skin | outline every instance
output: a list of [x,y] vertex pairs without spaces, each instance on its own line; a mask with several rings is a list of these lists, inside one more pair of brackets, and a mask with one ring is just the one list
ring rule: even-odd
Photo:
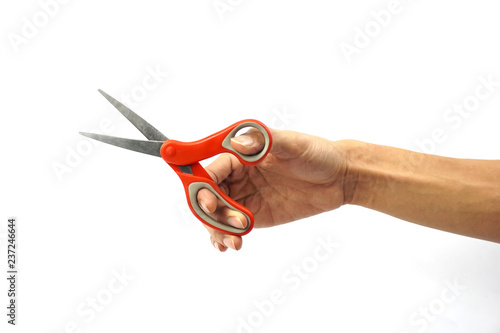
[[[222,154],[205,169],[226,194],[252,211],[255,218],[255,227],[272,227],[335,209],[346,204],[354,204],[385,213],[413,223],[454,233],[500,243],[500,160],[481,160],[457,159],[419,153],[391,147],[377,145],[351,140],[332,141],[301,133],[272,129],[273,145],[267,157],[257,166],[250,167],[243,165],[232,154]],[[246,220],[242,215],[223,206],[209,190],[199,190],[198,201],[204,210],[219,221],[241,228],[246,226]],[[232,139],[231,146],[243,154],[254,154],[262,150],[264,138],[258,131],[251,130],[243,135]],[[227,235],[206,226],[215,249],[223,252],[228,248],[239,250],[242,246],[242,237]]]

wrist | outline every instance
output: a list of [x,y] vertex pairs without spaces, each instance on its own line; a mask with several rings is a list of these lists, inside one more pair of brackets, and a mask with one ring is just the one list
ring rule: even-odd
[[374,192],[369,190],[371,188],[374,177],[371,174],[369,165],[371,160],[373,159],[372,154],[376,145],[371,144],[355,140],[343,140],[335,142],[335,144],[342,152],[346,167],[343,184],[344,198],[344,204],[357,205],[366,206],[370,199],[369,194]]

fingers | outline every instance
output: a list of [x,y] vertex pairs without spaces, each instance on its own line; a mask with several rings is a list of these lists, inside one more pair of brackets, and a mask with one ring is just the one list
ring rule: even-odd
[[[219,200],[212,192],[207,189],[201,189],[198,193],[197,199],[200,206],[203,210],[213,218],[221,222],[240,229],[244,229],[249,224],[245,216],[239,212],[226,207],[223,202]],[[211,235],[211,242],[217,250],[223,252],[230,248],[234,250],[238,250],[241,249],[242,243],[241,237],[237,236],[228,235],[205,225],[205,226]]]
[[237,159],[237,158],[230,154],[221,154],[221,155],[205,168],[205,169],[209,174],[215,183],[219,184],[231,174],[236,171],[240,169],[242,166]]
[[261,132],[253,128],[243,134],[239,136],[235,137],[231,139],[231,145],[234,149],[243,154],[248,155],[253,155],[259,153],[264,147],[265,143],[265,139]]
[[[197,197],[200,207],[213,218],[221,222],[240,229],[246,228],[249,222],[244,215],[237,211],[232,210],[225,206],[212,192],[207,189],[202,189],[198,192]],[[228,154],[222,154],[205,169],[217,184],[221,184],[228,176],[241,170],[242,165],[235,156]],[[231,146],[240,153],[247,155],[253,155],[259,153],[263,148],[265,144],[265,139],[261,132],[252,128],[242,135],[231,139]],[[228,235],[205,225],[211,236],[210,239],[214,247],[219,251],[223,252],[230,248],[234,250],[239,250],[242,246],[242,238],[239,236]],[[227,193],[223,185],[219,186]]]
[[[210,240],[212,244],[215,248],[217,250],[221,252],[225,252],[227,249],[227,247],[222,245],[217,241],[216,242],[213,236],[210,236]],[[209,230],[208,227],[207,230]]]
[[216,220],[234,227],[236,228],[243,229],[249,224],[245,216],[241,213],[239,211],[233,210],[228,207],[221,201],[210,191],[204,188],[199,191],[197,196],[198,202],[201,208],[209,215]]
[[218,199],[217,198],[214,194],[207,189],[202,189],[198,192],[197,197],[198,203],[203,210],[204,211],[209,215],[214,212],[217,208]]
[[[301,154],[305,150],[309,143],[306,139],[308,137],[292,131],[286,131],[274,129],[270,129],[273,140],[273,144],[270,152],[274,155],[281,158],[287,158],[294,157]],[[243,154],[248,155],[258,154],[263,148],[265,144],[265,139],[261,132],[256,129],[252,128],[248,131],[241,135],[231,139],[231,144],[234,149]]]
[[[245,228],[247,224],[246,218],[241,214],[226,207],[212,192],[207,189],[201,189],[197,195],[197,199],[200,206],[203,210],[213,218],[221,222],[237,228]],[[221,188],[227,194],[227,189],[220,183],[232,173],[238,171],[242,167],[237,158],[229,154],[223,154],[205,168],[212,178]],[[241,237],[229,235],[223,233],[205,225],[211,236],[211,242],[216,249],[223,252],[230,248],[234,250],[241,250],[242,242]]]
[[[239,171],[243,166],[236,157],[230,154],[221,154],[218,158],[205,168],[215,182],[219,184],[231,174]],[[242,135],[231,139],[231,146],[240,153],[247,155],[251,155],[259,153],[263,148],[265,144],[265,137],[257,130],[252,128]],[[274,130],[272,130],[273,134],[274,136]]]
[[224,234],[221,232],[207,226],[205,226],[207,230],[210,234],[210,239],[213,246],[219,251],[224,252],[229,248],[237,251],[241,249],[242,245],[242,237],[238,236],[228,235]]

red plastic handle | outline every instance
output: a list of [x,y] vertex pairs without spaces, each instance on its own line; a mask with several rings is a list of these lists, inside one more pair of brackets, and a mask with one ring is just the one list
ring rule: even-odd
[[[193,174],[183,173],[178,166],[169,163],[169,164],[179,176],[183,184],[188,204],[192,212],[201,222],[210,227],[220,231],[226,234],[241,236],[245,235],[253,229],[254,223],[254,217],[249,209],[233,200],[223,192],[216,183],[211,180],[210,177],[199,163],[190,164]],[[199,205],[197,199],[197,193],[201,188],[206,188],[215,195],[228,207],[239,212],[245,216],[247,220],[247,227],[243,229],[237,228],[220,222],[214,219],[203,211],[203,210]]]
[[[226,234],[242,236],[250,232],[254,225],[254,217],[249,209],[238,203],[225,194],[211,178],[202,166],[197,162],[222,153],[230,153],[234,155],[239,159],[241,163],[252,166],[261,162],[267,156],[272,144],[272,138],[270,130],[262,123],[256,120],[248,119],[236,123],[212,135],[200,140],[193,142],[183,142],[172,140],[168,140],[164,142],[160,150],[162,158],[170,165],[180,178],[183,184],[189,206],[193,214],[204,224],[222,232]],[[197,194],[203,187],[210,191],[229,208],[239,212],[245,216],[247,220],[247,227],[243,229],[238,228],[219,222],[203,211],[199,205],[197,199]],[[233,138],[239,130],[247,127],[251,127],[255,128],[261,132],[265,140],[264,148],[258,153],[254,155],[245,155],[238,152],[233,149],[230,143],[231,138]],[[189,166],[193,174],[181,170],[180,166]]]
[[[259,121],[251,119],[247,119],[236,123],[216,133],[198,141],[190,142],[182,142],[174,140],[170,140],[166,141],[161,148],[161,154],[164,160],[168,163],[178,165],[189,165],[203,160],[222,153],[230,153],[236,156],[243,164],[252,166],[258,164],[265,158],[271,147],[272,143],[272,138],[270,130],[264,124]],[[230,141],[236,134],[239,130],[247,127],[251,127],[255,128],[261,132],[265,139],[265,145],[260,153],[253,155],[244,155],[234,150],[231,146]]]

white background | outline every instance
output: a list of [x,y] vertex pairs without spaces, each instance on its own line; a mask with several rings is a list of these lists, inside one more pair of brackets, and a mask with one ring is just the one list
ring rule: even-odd
[[[108,134],[136,138],[142,137],[96,90],[100,88],[124,102],[129,94],[130,106],[169,137],[184,141],[197,140],[244,118],[256,118],[275,128],[285,128],[337,140],[349,138],[420,151],[416,141],[428,140],[437,126],[447,135],[431,152],[445,156],[499,159],[499,86],[453,129],[442,117],[447,109],[473,95],[481,77],[500,82],[499,7],[494,1],[400,1],[397,12],[381,27],[370,13],[388,9],[391,1],[302,1],[222,0],[218,11],[212,1],[67,1],[29,1],[3,2],[0,6],[1,44],[1,180],[0,233],[2,271],[6,272],[6,217],[17,216],[19,249],[18,326],[6,325],[7,286],[5,277],[0,284],[1,332],[344,332],[500,332],[500,245],[424,228],[361,207],[347,207],[280,227],[255,230],[245,237],[242,251],[216,252],[203,226],[188,213],[180,181],[163,160],[92,142],[78,135],[78,131],[98,129],[102,121],[110,123]],[[356,44],[363,46],[348,60],[341,50],[341,43]],[[367,46],[360,44],[359,29],[372,28]],[[318,246],[329,241],[339,244],[331,253]],[[124,272],[128,280],[121,284],[114,276]],[[88,304],[97,298],[96,311]],[[148,74],[158,70],[157,81]],[[272,295],[282,295],[272,304]]]

